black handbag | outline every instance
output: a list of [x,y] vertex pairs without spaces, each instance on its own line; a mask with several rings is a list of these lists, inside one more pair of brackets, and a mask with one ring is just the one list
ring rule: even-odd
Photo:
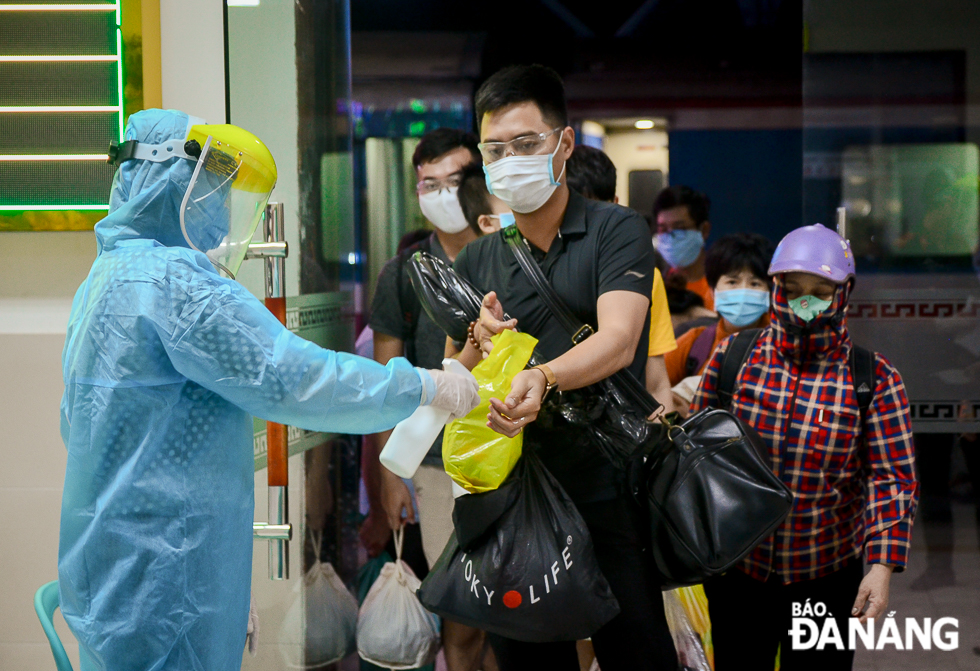
[[[663,579],[664,588],[696,584],[731,569],[781,524],[792,508],[793,494],[772,471],[765,443],[753,429],[727,410],[706,409],[678,425],[653,421],[650,416],[661,406],[631,374],[622,371],[582,391],[592,399],[594,421],[590,431],[599,448],[626,472],[626,481],[634,499],[648,514],[653,559]],[[509,246],[541,298],[577,344],[593,333],[592,328],[576,320],[532,257],[526,242],[514,226],[505,233]]]
[[654,560],[667,588],[697,584],[731,569],[780,526],[793,507],[793,493],[772,471],[768,449],[756,431],[729,411],[706,408],[680,424],[665,428],[666,440],[644,446],[635,454],[626,473],[631,491],[649,507],[650,540]]

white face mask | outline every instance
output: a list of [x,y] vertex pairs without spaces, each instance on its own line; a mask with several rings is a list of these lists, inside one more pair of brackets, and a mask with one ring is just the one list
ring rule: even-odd
[[419,195],[419,204],[424,217],[442,232],[449,234],[456,234],[466,229],[468,225],[460,205],[457,194],[458,187],[452,187]]
[[563,133],[559,136],[559,143],[554,152],[544,155],[520,156],[509,156],[484,166],[488,191],[497,197],[514,211],[523,214],[535,211],[545,204],[558,186],[565,170],[565,164],[556,180],[553,173],[553,160],[562,143]]

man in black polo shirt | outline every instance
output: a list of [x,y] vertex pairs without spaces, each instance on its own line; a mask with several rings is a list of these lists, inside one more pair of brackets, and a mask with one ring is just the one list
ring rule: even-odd
[[[658,579],[643,549],[641,522],[620,489],[622,477],[578,431],[556,415],[535,423],[547,388],[570,390],[592,385],[624,367],[643,383],[647,351],[654,258],[647,225],[637,213],[617,205],[589,200],[569,190],[563,181],[564,167],[574,147],[574,130],[568,126],[563,85],[555,71],[537,65],[508,67],[492,76],[477,92],[476,109],[481,138],[480,148],[490,191],[513,210],[516,224],[554,288],[577,317],[597,329],[594,335],[573,349],[571,339],[538,296],[499,231],[473,242],[456,257],[455,270],[486,293],[481,319],[473,325],[473,337],[458,354],[462,363],[472,368],[491,347],[490,337],[506,328],[517,328],[539,339],[539,351],[550,359],[549,364],[517,374],[507,399],[493,402],[487,425],[510,437],[525,429],[525,445],[534,449],[573,499],[590,528],[599,564],[620,604],[621,613],[592,636],[596,654],[603,671],[677,668],[676,655],[665,619]],[[501,669],[578,669],[574,643],[532,644],[490,636]],[[504,311],[513,319],[503,321]]]

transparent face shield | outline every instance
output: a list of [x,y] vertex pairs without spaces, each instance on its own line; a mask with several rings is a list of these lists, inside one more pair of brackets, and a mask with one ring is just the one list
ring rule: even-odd
[[194,126],[188,139],[198,139],[202,150],[180,208],[180,224],[184,237],[192,248],[207,255],[216,268],[234,278],[245,256],[254,233],[262,217],[276,180],[274,163],[270,164],[271,157],[263,145],[260,152],[248,145],[259,142],[252,136],[240,133],[240,129],[227,126]]

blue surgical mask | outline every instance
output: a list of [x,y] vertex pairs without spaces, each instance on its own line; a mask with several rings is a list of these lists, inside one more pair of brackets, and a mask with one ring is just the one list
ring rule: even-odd
[[768,291],[740,288],[721,291],[716,291],[714,296],[715,302],[715,310],[724,318],[735,327],[743,327],[753,324],[768,311],[770,303],[770,296]]
[[674,268],[684,268],[690,266],[696,261],[704,246],[704,238],[699,230],[675,230],[668,233],[659,233],[654,238],[654,245],[670,266]]

